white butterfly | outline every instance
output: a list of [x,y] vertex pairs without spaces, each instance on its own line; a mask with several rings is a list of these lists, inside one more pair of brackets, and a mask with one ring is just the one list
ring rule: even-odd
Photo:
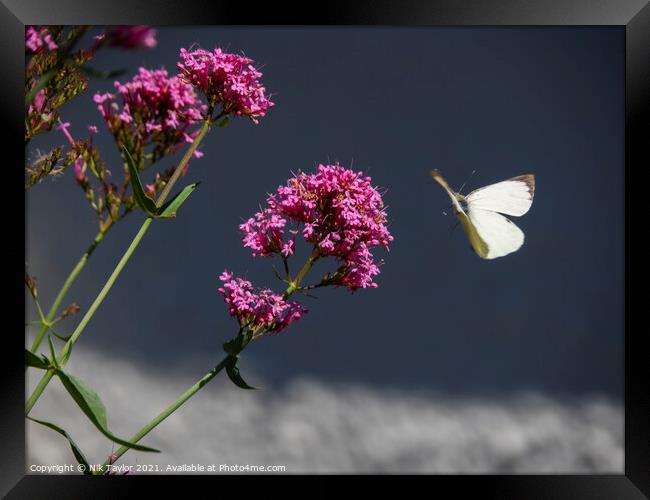
[[[432,170],[431,175],[446,191],[450,197],[456,214],[460,220],[474,250],[481,258],[490,259],[501,257],[516,251],[521,247],[524,241],[524,233],[513,223],[501,214],[512,216],[521,216],[528,212],[532,204],[535,188],[534,176],[529,174],[519,176],[478,189],[465,196],[450,189],[438,170]],[[461,202],[466,204],[466,213],[461,206]]]

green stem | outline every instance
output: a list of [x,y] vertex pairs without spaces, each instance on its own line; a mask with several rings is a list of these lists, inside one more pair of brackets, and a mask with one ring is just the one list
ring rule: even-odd
[[[82,256],[66,279],[62,287],[58,293],[53,304],[45,317],[46,323],[50,323],[57,313],[60,306],[71,286],[85,266],[89,258],[99,244],[103,239],[106,233],[105,231],[100,231],[96,236],[93,242]],[[35,354],[49,328],[47,324],[42,324],[41,328],[30,349]]]
[[34,303],[36,307],[41,323],[45,324],[49,324],[45,317],[39,302],[37,299],[34,299]]
[[[195,394],[222,370],[225,366],[229,356],[228,354],[224,359],[182,394],[180,397],[129,439],[129,442],[136,443],[140,440],[156,427]],[[113,460],[110,463],[113,463],[126,452],[131,448],[122,445],[114,454]],[[109,463],[109,459],[102,464],[101,471],[103,471]]]
[[[128,261],[152,222],[154,218],[148,217],[144,222],[102,289],[66,343],[57,356],[57,362],[60,367],[64,366],[71,348],[103,301]],[[27,401],[25,415],[29,414],[34,405],[53,376],[53,372],[48,371],[42,378],[35,390]]]
[[179,165],[176,169],[160,195],[155,204],[159,207],[162,205],[168,196],[173,186],[181,175],[194,152],[209,130],[211,121],[209,117],[204,122],[199,132],[183,157]]
[[57,360],[61,366],[65,365],[64,359],[71,348],[83,331],[85,327],[101,304],[140,242],[142,238],[147,231],[154,218],[148,217],[143,223],[139,230],[102,289],[91,306],[86,313],[77,327],[72,334],[70,339],[58,354]]
[[[129,439],[130,442],[137,443],[152,430],[161,423],[218,374],[225,366],[228,359],[232,354],[229,354],[217,365],[187,390],[174,402]],[[320,255],[317,247],[315,247],[311,255],[298,274],[295,280],[289,286],[283,295],[285,299],[292,295],[298,288],[302,280],[306,275]],[[122,445],[114,454],[111,464],[130,449]],[[109,464],[109,459],[102,465],[100,473],[104,471],[105,467]]]
[[[148,229],[154,218],[147,217],[106,283],[81,321],[57,356],[57,363],[62,368],[66,364],[71,348],[83,331],[85,327],[101,304]],[[158,200],[156,206],[161,206],[198,146],[209,130],[211,119],[207,118],[204,123],[198,135],[196,136]],[[26,403],[25,415],[28,415],[38,399],[53,376],[53,372],[47,371]]]
[[309,258],[299,272],[294,280],[291,281],[289,286],[283,295],[283,298],[286,299],[290,296],[299,288],[300,284],[306,275],[320,255],[318,247],[314,247],[314,248]]
[[54,371],[48,370],[39,382],[36,388],[27,401],[25,411],[25,416],[27,416],[44,390],[47,385],[54,375]]

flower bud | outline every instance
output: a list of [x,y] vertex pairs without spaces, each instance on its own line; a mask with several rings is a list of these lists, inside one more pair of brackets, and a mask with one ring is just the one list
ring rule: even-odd
[[63,318],[74,315],[75,314],[79,312],[81,308],[76,303],[72,303],[64,310],[61,316]]
[[25,273],[25,284],[33,298],[35,300],[37,299],[38,295],[37,285],[36,278],[31,276],[27,273]]

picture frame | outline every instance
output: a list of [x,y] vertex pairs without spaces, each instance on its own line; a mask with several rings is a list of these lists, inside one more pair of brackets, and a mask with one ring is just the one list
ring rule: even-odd
[[[57,1],[55,5],[41,0],[3,0],[0,10],[0,44],[2,48],[4,76],[1,83],[0,101],[6,127],[5,144],[13,152],[7,166],[20,162],[18,155],[23,110],[24,26],[30,24],[147,24],[158,26],[174,24],[229,25],[323,25],[432,27],[437,26],[578,26],[611,25],[624,27],[626,43],[626,93],[626,138],[625,175],[650,163],[648,124],[650,120],[650,6],[646,0],[611,0],[592,2],[588,0],[546,1],[524,0],[439,1],[413,0],[363,0],[303,6],[299,9],[288,4],[270,3],[253,8],[240,2],[185,0],[180,10],[174,1],[76,0]],[[483,498],[539,498],[640,499],[650,495],[650,390],[645,348],[641,328],[627,328],[628,305],[626,300],[625,351],[625,473],[620,475],[535,475],[497,476],[487,475],[417,476],[408,480],[433,482],[432,486],[451,488],[456,496],[479,495]],[[3,444],[3,466],[0,470],[0,494],[9,498],[37,497],[68,498],[114,496],[131,488],[125,481],[88,480],[80,476],[38,476],[25,474],[24,366],[12,348],[23,337],[9,334],[11,348],[3,349],[2,408],[0,419],[0,440]],[[19,262],[24,262],[25,245],[9,248],[11,290],[23,284]],[[25,230],[18,221],[20,217],[6,213],[5,217],[15,223],[11,230],[17,233]],[[404,479],[393,476],[378,478],[382,483],[393,480],[402,489]],[[625,279],[629,285],[627,261],[628,236],[626,217],[625,247],[626,251]],[[16,310],[24,301],[24,292],[16,290]],[[20,198],[20,192],[12,176],[12,197]],[[20,168],[15,168],[11,175],[20,175]],[[630,199],[627,183],[624,194]]]

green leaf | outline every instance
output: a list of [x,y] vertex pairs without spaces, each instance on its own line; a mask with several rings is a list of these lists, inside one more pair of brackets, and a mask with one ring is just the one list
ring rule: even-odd
[[57,333],[53,330],[50,330],[50,334],[54,335],[55,337],[64,342],[66,342],[70,339],[72,335],[64,336],[61,335]]
[[243,389],[254,390],[258,388],[248,385],[243,379],[240,374],[238,363],[239,362],[239,358],[235,356],[229,356],[226,364],[226,368],[227,374],[230,379],[234,384]]
[[81,409],[102,434],[103,434],[109,439],[119,444],[136,450],[152,452],[160,452],[158,450],[133,443],[115,436],[108,430],[107,425],[106,408],[96,392],[91,389],[80,380],[58,369],[57,373],[63,385]]
[[223,344],[223,348],[226,353],[236,358],[245,347],[251,341],[252,335],[250,331],[246,331],[244,332],[240,332],[237,336]]
[[55,425],[49,422],[38,420],[32,417],[26,416],[26,418],[34,422],[38,423],[51,429],[57,432],[63,436],[67,439],[71,447],[73,453],[79,464],[85,465],[84,474],[92,474],[89,463],[80,449],[66,431]]
[[139,175],[138,169],[132,157],[126,148],[122,147],[127,161],[131,183],[135,199],[138,205],[144,211],[149,215],[153,216],[157,213],[157,208],[155,202],[145,194]]
[[110,71],[105,71],[97,70],[91,67],[86,65],[83,65],[78,68],[89,76],[100,79],[112,79],[117,77],[125,73],[127,69],[122,69]]
[[55,66],[43,74],[38,80],[35,85],[27,94],[25,98],[25,111],[28,110],[30,105],[33,101],[37,93],[40,92],[57,73],[60,68]]
[[49,361],[43,354],[43,358],[38,357],[38,356],[27,349],[25,349],[25,362],[26,366],[29,366],[41,369],[47,370],[49,367]]
[[66,345],[62,348],[65,349],[67,345],[67,350],[64,355],[61,361],[61,362],[65,367],[65,363],[66,365],[71,354],[72,348],[72,344],[68,344],[66,339]]
[[218,127],[222,127],[222,128],[228,125],[230,121],[230,115],[226,115],[215,121],[217,122],[215,122]]
[[56,357],[56,353],[50,336],[48,334],[48,338],[47,336],[52,362],[56,368],[60,368],[59,367]]
[[185,187],[170,200],[161,206],[158,210],[158,217],[163,218],[168,218],[175,217],[177,210],[200,184],[200,182],[198,183],[192,184]]

